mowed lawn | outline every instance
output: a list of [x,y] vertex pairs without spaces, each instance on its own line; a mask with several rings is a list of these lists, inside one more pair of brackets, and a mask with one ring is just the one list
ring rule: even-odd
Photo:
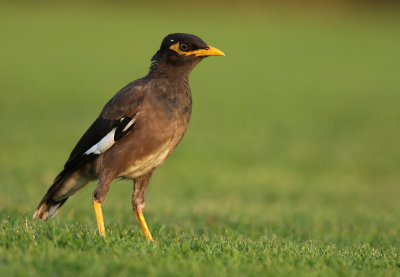
[[[174,8],[106,6],[22,6],[1,3],[0,8],[0,177],[0,276],[269,276],[400,276],[400,23],[395,17],[368,13],[320,14],[316,12],[287,14],[259,9],[245,11],[226,9]],[[90,197],[96,183],[90,184],[68,200],[56,218],[46,223],[30,219],[36,206],[62,167],[75,143],[98,114],[107,100],[125,84],[146,74],[152,57],[165,35],[172,32],[194,33],[226,53],[226,57],[213,57],[205,60],[192,72],[193,114],[187,134],[176,150],[156,172],[148,188],[145,215],[155,242],[146,243],[131,208],[132,181],[116,181],[112,185],[103,209],[107,232],[106,239],[99,237]]]

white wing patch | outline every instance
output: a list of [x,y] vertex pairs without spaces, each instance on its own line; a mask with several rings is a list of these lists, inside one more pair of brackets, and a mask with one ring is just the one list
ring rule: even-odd
[[124,133],[128,128],[132,126],[132,125],[135,121],[135,119],[132,119],[125,127],[123,130]]
[[[88,155],[93,153],[98,155],[103,153],[107,151],[109,149],[115,144],[115,140],[114,139],[117,128],[113,128],[110,132],[105,135],[98,143],[94,145],[84,153],[84,154]],[[134,123],[136,120],[136,118],[134,118],[124,127],[123,132],[127,131]],[[120,122],[122,122],[123,121],[125,117],[121,117]]]
[[116,128],[113,128],[109,133],[100,140],[97,144],[93,145],[90,149],[85,152],[86,155],[88,155],[92,153],[97,154],[101,154],[108,150],[108,149],[112,147],[115,142],[114,139]]

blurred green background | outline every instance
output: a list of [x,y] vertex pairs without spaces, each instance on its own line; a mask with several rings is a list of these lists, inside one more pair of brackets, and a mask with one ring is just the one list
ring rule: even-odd
[[[261,2],[161,2],[136,4],[132,2],[11,2],[0,2],[0,144],[2,148],[0,159],[0,275],[69,276],[73,274],[94,275],[224,276],[295,275],[313,276],[330,275],[399,275],[400,196],[400,13],[396,6],[354,5],[346,1],[331,1],[325,5],[274,4]],[[131,208],[132,181],[118,181],[113,183],[103,208],[108,235],[105,240],[97,237],[91,195],[96,183],[91,183],[67,202],[57,217],[46,224],[30,219],[37,204],[62,167],[75,143],[96,117],[108,99],[128,82],[147,74],[150,59],[159,47],[163,36],[175,32],[193,33],[225,52],[226,57],[205,59],[192,73],[190,78],[194,105],[188,132],[176,150],[156,172],[148,188],[145,215],[156,242],[150,245],[145,243]]]

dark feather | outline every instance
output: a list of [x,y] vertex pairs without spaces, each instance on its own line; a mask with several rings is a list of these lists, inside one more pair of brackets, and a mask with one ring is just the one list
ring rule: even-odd
[[74,149],[72,151],[69,158],[64,167],[64,169],[67,169],[71,163],[81,156],[84,153],[94,145],[100,141],[103,137],[119,124],[121,118],[111,119],[106,119],[100,115],[84,134],[78,142]]
[[[87,163],[88,163],[100,155],[95,153],[85,154],[86,151],[96,144],[110,132],[113,128],[117,128],[113,140],[119,140],[129,134],[136,127],[134,122],[128,129],[124,131],[125,128],[137,114],[140,110],[143,100],[143,92],[134,87],[142,82],[140,79],[130,83],[119,91],[105,106],[99,116],[88,129],[77,143],[64,166],[64,168],[56,178],[39,204],[33,217],[38,217],[45,221],[50,216],[54,216],[71,194],[78,190],[91,180],[91,176],[79,171],[84,168]],[[122,102],[131,103],[127,106],[118,105]],[[66,191],[60,195],[61,189]]]
[[118,125],[118,126],[115,132],[114,139],[116,141],[120,140],[123,137],[130,133],[130,131],[134,128],[136,124],[134,123],[126,130],[124,132],[125,127],[132,121],[137,114],[136,112],[133,116],[129,117],[130,116],[124,116],[123,118]]
[[78,169],[82,166],[84,165],[92,159],[100,155],[93,153],[89,153],[91,154],[83,154],[80,156],[71,161],[69,161],[65,164],[64,168],[55,179],[54,182],[53,186],[49,187],[49,192],[55,184],[59,182],[59,181]]

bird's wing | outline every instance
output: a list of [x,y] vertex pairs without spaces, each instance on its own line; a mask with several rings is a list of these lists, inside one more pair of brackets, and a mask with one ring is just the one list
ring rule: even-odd
[[113,146],[115,142],[121,139],[127,135],[134,129],[136,120],[140,111],[143,98],[143,94],[139,91],[135,90],[134,84],[129,84],[114,96],[105,106],[100,115],[83,135],[75,147],[72,151],[68,160],[65,164],[62,172],[56,177],[55,182],[70,174],[85,164],[94,157],[98,156],[105,152]]

